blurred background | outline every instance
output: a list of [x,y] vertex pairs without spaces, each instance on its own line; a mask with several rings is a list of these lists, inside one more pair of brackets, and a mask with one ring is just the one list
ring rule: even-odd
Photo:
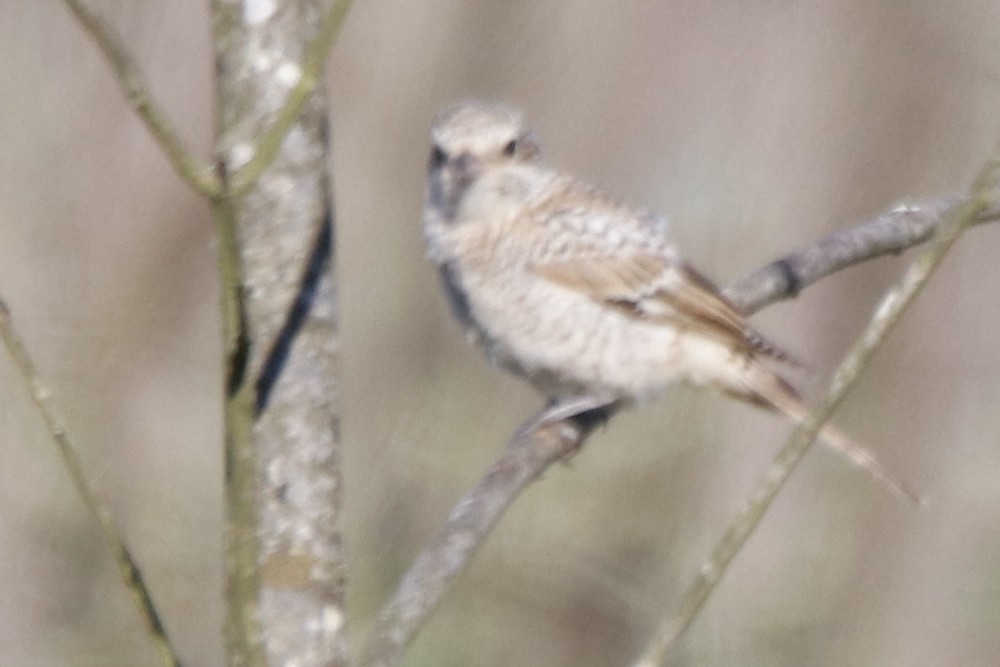
[[[965,189],[1000,138],[1000,5],[981,0],[894,2],[748,2],[357,0],[329,61],[342,308],[349,621],[355,648],[406,566],[541,400],[532,390],[488,367],[450,319],[434,273],[424,259],[419,221],[429,121],[440,107],[471,95],[503,100],[524,108],[553,163],[636,203],[670,215],[674,235],[693,264],[723,284],[805,243],[904,202]],[[221,367],[214,242],[207,205],[183,186],[130,110],[95,48],[59,3],[12,2],[0,13],[0,288],[79,445],[87,469],[121,523],[188,666],[222,665]],[[1000,228],[985,226],[968,232],[835,418],[930,499],[926,509],[907,507],[826,450],[811,452],[683,641],[676,665],[1000,665],[1000,306]],[[509,513],[410,650],[407,665],[627,665],[668,613],[791,429],[781,419],[708,393],[679,388],[645,409],[619,415],[566,466],[555,466]],[[5,354],[0,364],[0,663],[17,666],[156,664],[93,520],[84,510]],[[207,2],[100,1],[92,5],[111,19],[145,72],[155,97],[200,157],[211,155],[212,59]],[[812,365],[802,384],[813,396],[909,258],[905,255],[845,271],[754,318],[759,327]]]

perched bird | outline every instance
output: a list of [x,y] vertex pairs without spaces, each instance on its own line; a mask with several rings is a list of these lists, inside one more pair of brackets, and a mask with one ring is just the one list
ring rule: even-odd
[[[793,386],[772,369],[774,363],[792,360],[755,330],[713,284],[684,261],[669,238],[663,217],[623,205],[604,193],[550,167],[541,160],[539,146],[517,111],[501,105],[471,100],[446,110],[434,120],[423,223],[429,258],[438,268],[454,313],[492,362],[528,380],[551,400],[543,420],[555,421],[607,406],[644,403],[677,381],[716,388],[742,399],[780,411],[798,423],[808,411]],[[864,448],[828,424],[819,439],[844,454],[898,494],[913,498],[914,494],[892,476]]]

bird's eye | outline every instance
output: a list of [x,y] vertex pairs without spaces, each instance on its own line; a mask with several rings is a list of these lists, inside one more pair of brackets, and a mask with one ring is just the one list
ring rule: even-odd
[[518,146],[518,142],[516,139],[512,139],[504,145],[503,152],[504,156],[513,156],[517,152]]
[[447,155],[441,148],[435,145],[432,149],[429,160],[429,167],[433,169],[441,168],[447,160]]

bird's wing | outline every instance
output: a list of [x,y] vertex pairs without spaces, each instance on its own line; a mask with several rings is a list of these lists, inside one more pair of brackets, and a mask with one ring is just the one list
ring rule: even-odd
[[724,297],[713,283],[679,258],[672,246],[665,239],[663,225],[647,214],[639,214],[617,206],[607,206],[597,213],[601,219],[598,225],[581,218],[581,209],[567,210],[560,221],[560,211],[547,211],[545,224],[569,227],[568,247],[554,255],[538,257],[532,264],[532,271],[546,280],[584,294],[595,300],[640,320],[677,326],[720,340],[738,350],[765,355],[795,364],[794,360],[751,327],[740,312]]
[[745,338],[749,327],[738,311],[719,294],[706,279],[686,265],[673,265],[659,256],[647,254],[628,254],[612,257],[594,257],[535,263],[532,267],[536,274],[552,282],[581,293],[605,305],[612,306],[638,319],[694,329],[702,333],[739,343]]

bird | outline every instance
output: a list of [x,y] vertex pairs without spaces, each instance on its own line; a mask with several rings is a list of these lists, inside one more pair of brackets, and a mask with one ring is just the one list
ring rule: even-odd
[[[775,368],[799,365],[796,360],[756,330],[718,288],[684,259],[669,235],[665,217],[623,203],[602,191],[545,163],[539,143],[518,110],[500,103],[470,99],[445,109],[433,119],[422,228],[430,262],[436,266],[451,309],[469,337],[493,364],[528,381],[548,399],[548,407],[536,425],[580,416],[602,408],[646,405],[676,383],[712,388],[802,423],[809,411],[796,388]],[[818,439],[856,464],[896,494],[917,501],[918,495],[886,470],[869,450],[829,423],[821,429]]]

